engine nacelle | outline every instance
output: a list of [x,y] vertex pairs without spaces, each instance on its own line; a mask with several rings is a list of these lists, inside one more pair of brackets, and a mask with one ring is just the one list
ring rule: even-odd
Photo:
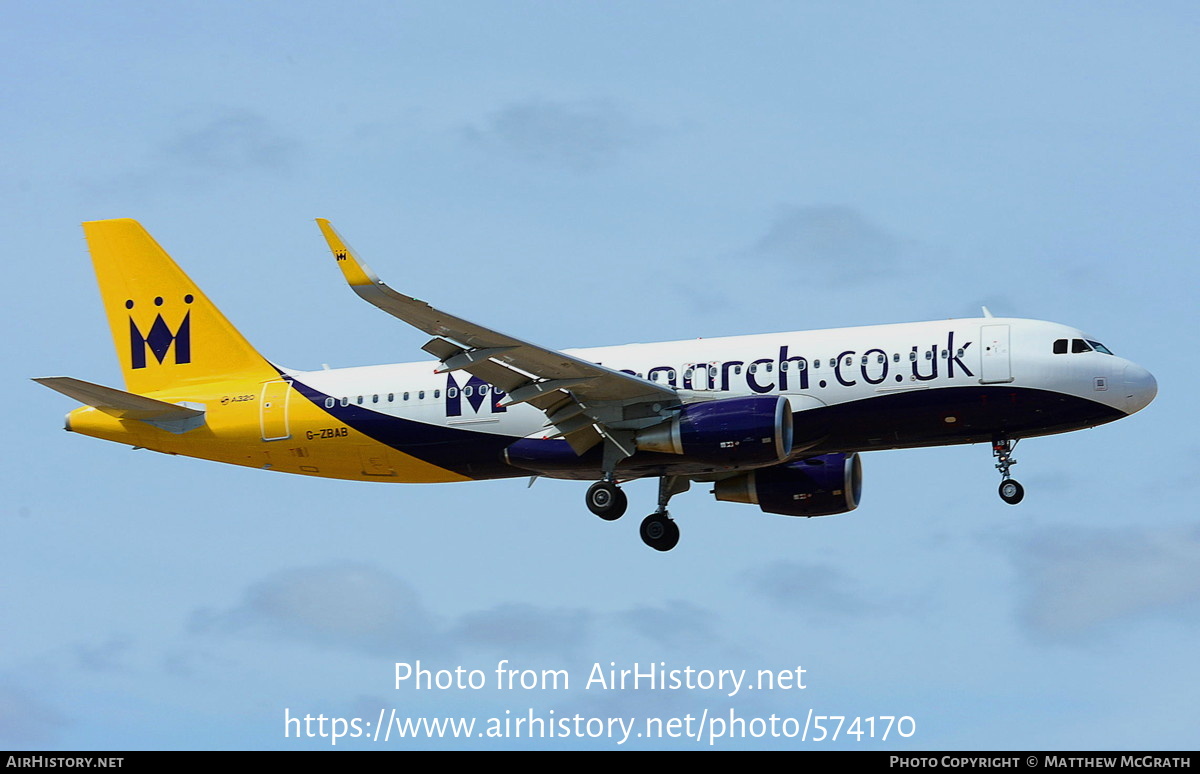
[[786,458],[792,450],[792,414],[789,401],[781,396],[760,395],[699,402],[685,405],[673,419],[638,432],[635,438],[638,450],[683,455],[693,459],[732,466],[769,464]]
[[862,483],[862,469],[858,454],[832,453],[756,470],[716,482],[714,492],[717,500],[756,504],[765,512],[791,516],[811,517],[845,513],[856,509],[860,499]]

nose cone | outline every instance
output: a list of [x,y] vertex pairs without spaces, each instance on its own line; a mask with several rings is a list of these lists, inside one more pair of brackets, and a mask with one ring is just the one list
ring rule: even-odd
[[1130,363],[1124,368],[1125,404],[1125,411],[1130,414],[1141,410],[1151,403],[1157,394],[1157,383],[1152,374],[1140,366]]

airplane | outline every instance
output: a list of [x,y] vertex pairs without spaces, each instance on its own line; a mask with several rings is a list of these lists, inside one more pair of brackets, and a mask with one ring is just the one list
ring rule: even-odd
[[359,297],[431,336],[422,348],[433,361],[308,371],[287,369],[262,357],[135,219],[115,219],[82,224],[126,385],[124,391],[68,377],[37,378],[37,382],[86,404],[66,415],[66,430],[160,452],[303,475],[382,482],[449,482],[527,476],[593,481],[584,498],[589,511],[604,520],[618,520],[628,508],[621,482],[651,476],[659,480],[657,508],[639,526],[643,543],[661,552],[673,549],[681,536],[667,503],[695,482],[711,483],[716,500],[757,505],[763,512],[802,518],[845,513],[858,507],[862,486],[862,451],[990,442],[1004,502],[1016,505],[1025,491],[1010,473],[1017,440],[1095,427],[1140,411],[1157,396],[1152,374],[1073,327],[1045,321],[995,317],[984,306],[984,317],[555,351],[471,322],[389,288],[351,249],[325,218],[316,221],[346,281]]

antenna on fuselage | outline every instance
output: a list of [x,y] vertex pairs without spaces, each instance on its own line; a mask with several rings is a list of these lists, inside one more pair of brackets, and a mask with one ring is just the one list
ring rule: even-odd
[[993,318],[994,316],[990,311],[986,305],[981,307],[984,318]]

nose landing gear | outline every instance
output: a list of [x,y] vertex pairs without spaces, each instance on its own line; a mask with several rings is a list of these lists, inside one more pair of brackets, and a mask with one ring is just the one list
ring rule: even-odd
[[1002,477],[998,492],[1002,500],[1008,504],[1015,505],[1021,502],[1024,496],[1024,488],[1019,482],[1011,478],[1010,468],[1018,462],[1011,456],[1018,439],[1013,441],[1003,435],[993,440],[992,445],[993,456],[997,459],[996,467]]

